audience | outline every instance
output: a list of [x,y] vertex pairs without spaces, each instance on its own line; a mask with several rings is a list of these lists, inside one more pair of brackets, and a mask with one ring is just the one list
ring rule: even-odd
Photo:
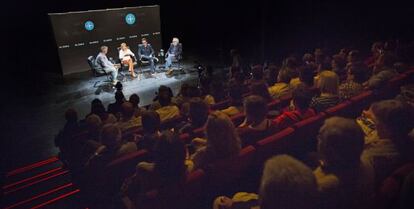
[[170,119],[176,118],[180,116],[180,112],[177,106],[173,104],[172,105],[171,98],[172,98],[170,94],[168,93],[163,92],[158,95],[158,101],[160,105],[160,109],[159,107],[156,111],[159,115],[161,120],[161,122],[163,122]]
[[239,152],[241,147],[239,138],[237,134],[234,126],[232,122],[228,116],[218,111],[211,113],[207,121],[206,128],[206,145],[198,149],[190,158],[194,165],[193,170],[207,166],[210,163],[220,160],[231,158],[237,156]]
[[249,145],[255,142],[255,141],[273,133],[277,131],[277,127],[275,127],[270,119],[267,119],[267,114],[268,112],[267,105],[264,99],[258,96],[248,96],[244,101],[244,105],[245,119],[242,124],[241,123],[237,129],[237,132],[241,139],[243,146]]
[[277,99],[281,97],[290,93],[290,88],[289,83],[291,79],[287,70],[280,70],[277,79],[277,83],[276,83],[272,86],[269,87],[268,90],[270,94],[273,99]]
[[164,131],[159,138],[155,146],[154,153],[154,158],[153,162],[140,162],[136,167],[136,171],[134,175],[126,179],[121,189],[122,200],[126,208],[131,209],[136,208],[145,201],[145,193],[157,189],[158,195],[164,200],[158,204],[163,204],[163,208],[171,207],[176,209],[176,207],[169,204],[177,204],[179,196],[178,190],[185,180],[188,167],[185,163],[185,158],[186,154],[184,145],[178,136],[169,131]]
[[268,89],[267,85],[263,82],[261,83],[257,83],[250,86],[251,90],[251,95],[254,95],[262,97],[265,101],[267,103],[272,101],[272,98]]
[[113,124],[108,124],[102,127],[100,137],[100,141],[101,145],[97,148],[95,152],[90,158],[85,165],[91,169],[96,169],[100,170],[101,169],[110,162],[115,159],[137,150],[136,144],[132,142],[122,142],[122,134],[121,129],[117,126]]
[[323,71],[320,73],[320,77],[317,85],[318,87],[321,95],[313,97],[312,101],[311,102],[310,107],[314,108],[317,112],[320,112],[330,107],[337,105],[340,101],[338,94],[339,79],[335,72],[331,71]]
[[361,129],[353,120],[337,117],[333,117],[326,120],[324,124],[320,129],[318,137],[318,152],[321,157],[320,165],[314,172],[320,193],[321,203],[320,208],[369,208],[372,202],[374,187],[374,172],[371,166],[361,161],[361,154],[363,150],[364,142],[364,135]]
[[181,127],[177,127],[179,128],[179,133],[193,133],[194,130],[203,127],[208,119],[209,109],[208,105],[200,98],[195,97],[190,100],[189,105],[189,114],[188,121],[186,121]]
[[121,106],[121,117],[117,124],[118,127],[123,131],[127,130],[133,127],[136,127],[141,125],[141,120],[139,117],[135,117],[135,110],[133,104],[130,102],[124,102]]
[[317,209],[317,184],[311,169],[301,162],[287,155],[280,155],[271,158],[265,162],[259,190],[259,195],[238,193],[231,199],[227,197],[223,196],[216,198],[213,204],[213,209],[249,209],[253,208],[268,209]]
[[277,126],[280,130],[281,129],[288,127],[297,122],[308,118],[313,116],[316,115],[315,111],[311,108],[309,107],[313,94],[305,85],[299,85],[298,87],[293,90],[292,97],[292,102],[293,106],[292,110],[289,110],[285,111],[280,115],[273,120],[273,124]]
[[347,63],[345,59],[342,56],[338,55],[334,55],[332,61],[331,60],[332,71],[333,71],[338,75],[340,82],[342,82],[346,79],[347,75],[347,72],[346,67]]
[[160,134],[160,127],[161,121],[159,116],[157,112],[148,110],[149,111],[143,111],[141,116],[142,124],[143,131],[142,136],[139,137],[137,141],[137,145],[138,149],[145,149],[149,151],[153,151],[155,145],[159,138]]
[[371,109],[373,113],[368,116],[374,121],[376,129],[378,135],[378,139],[372,141],[364,148],[363,158],[374,167],[376,176],[375,179],[376,183],[381,182],[397,168],[409,160],[413,160],[413,151],[412,140],[408,136],[410,132],[414,127],[414,119],[413,110],[405,104],[396,100],[385,100],[372,104]]
[[141,113],[146,109],[144,108],[139,107],[140,99],[140,97],[136,94],[132,94],[129,98],[129,102],[132,103],[134,110],[134,117],[138,117],[142,114]]
[[109,104],[107,109],[108,113],[110,113],[114,115],[119,119],[120,117],[121,107],[125,99],[124,95],[122,91],[116,91],[115,94],[115,102],[110,104]]
[[304,85],[308,87],[309,88],[313,88],[314,86],[314,75],[316,71],[316,66],[313,64],[307,64],[299,68],[299,77],[297,78],[291,79],[289,84],[290,86],[290,88],[295,89],[299,84]]
[[350,65],[349,67],[348,65],[347,76],[346,81],[342,83],[339,87],[339,95],[342,100],[345,100],[357,95],[363,91],[363,84],[366,80],[365,77],[366,74],[365,69],[361,68],[360,65]]
[[238,114],[242,112],[243,112],[243,95],[242,86],[241,86],[237,84],[230,84],[229,91],[230,106],[220,111],[223,113],[229,116],[230,117]]
[[373,70],[373,74],[366,83],[365,85],[367,88],[374,89],[381,87],[388,81],[398,74],[394,68],[395,58],[391,53],[386,52],[382,54],[381,54],[377,60]]
[[[396,50],[389,44],[384,46],[379,41],[372,46],[372,56],[366,61],[358,50],[342,49],[337,55],[331,56],[318,47],[313,54],[305,54],[301,66],[293,55],[285,59],[281,69],[272,63],[265,71],[261,65],[253,65],[250,81],[246,81],[236,58],[227,82],[213,73],[213,68],[209,67],[207,80],[200,78],[200,87],[184,83],[176,97],[168,86],[160,86],[149,111],[139,107],[140,97],[133,93],[126,102],[121,87],[115,93],[115,102],[109,105],[107,111],[99,99],[92,100],[90,112],[80,124],[75,110],[70,109],[65,113],[66,123],[54,141],[61,151],[60,155],[72,170],[75,161],[89,170],[95,171],[95,175],[102,175],[103,168],[110,162],[129,153],[144,149],[149,151],[147,162],[140,162],[136,167],[136,173],[125,181],[121,190],[123,202],[126,208],[135,208],[146,201],[144,197],[155,191],[165,208],[179,202],[185,203],[180,194],[187,173],[200,168],[208,171],[210,165],[221,160],[236,159],[241,149],[327,109],[361,93],[365,88],[374,89],[383,87],[399,72],[406,72],[407,66],[396,64]],[[403,101],[410,103],[410,97],[402,99],[376,102],[356,120],[334,117],[327,119],[319,130],[317,151],[318,163],[313,172],[300,162],[288,156],[273,157],[266,162],[258,195],[250,193],[237,193],[232,198],[220,197],[215,200],[213,208],[362,208],[370,208],[376,187],[398,167],[414,159],[412,152],[414,143],[408,134],[414,129],[413,109]],[[283,96],[292,94],[292,98],[289,106],[268,113],[268,103]],[[226,100],[228,107],[211,113],[208,106]],[[230,117],[243,112],[245,116],[244,121],[236,128]],[[122,137],[122,133],[129,136],[131,127],[140,127],[130,142]],[[192,142],[185,146],[177,134],[186,134]],[[161,132],[167,129],[175,130],[174,134],[169,131]],[[176,122],[177,124],[163,123],[167,121]],[[273,112],[281,114],[273,118]],[[298,153],[305,157],[310,153]],[[301,129],[293,126],[296,132]],[[373,74],[368,80],[368,73]],[[372,71],[365,66],[373,67]]]

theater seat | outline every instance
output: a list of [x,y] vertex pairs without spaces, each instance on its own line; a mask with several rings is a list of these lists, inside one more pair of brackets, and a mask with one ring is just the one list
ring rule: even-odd
[[371,104],[378,99],[379,99],[375,93],[371,90],[366,90],[368,91],[365,91],[360,94],[350,98],[351,104],[348,108],[350,113],[353,117],[357,117],[361,114],[364,109],[368,109]]
[[227,108],[230,104],[230,100],[228,99],[225,100],[220,102],[212,105],[211,104],[210,109],[214,111],[215,110],[221,110]]
[[376,199],[377,208],[395,208],[397,202],[399,197],[401,188],[405,178],[407,176],[412,172],[414,172],[414,163],[408,163],[394,171],[392,175],[385,179],[379,189]]
[[236,127],[240,125],[243,121],[245,118],[245,117],[244,113],[239,113],[239,114],[232,116],[231,119],[233,123]]
[[288,149],[290,146],[290,138],[295,130],[293,128],[289,127],[273,135],[261,140],[256,143],[257,153],[256,160],[255,164],[263,164],[264,161],[274,155],[278,154],[287,153]]
[[289,153],[299,158],[303,157],[309,152],[316,151],[317,143],[317,137],[320,128],[323,124],[328,115],[322,112],[317,115],[301,121],[297,123],[295,123],[292,127],[296,130],[292,136],[292,147]]
[[350,110],[351,102],[352,101],[346,101],[339,103],[339,104],[329,108],[324,111],[328,116],[338,116],[350,118],[355,117]]
[[208,184],[205,188],[204,191],[208,197],[212,197],[229,192],[237,192],[239,181],[247,171],[252,164],[254,158],[256,153],[256,149],[252,146],[247,146],[240,151],[238,156],[233,158],[219,161],[213,163],[209,165],[205,168],[206,176]]

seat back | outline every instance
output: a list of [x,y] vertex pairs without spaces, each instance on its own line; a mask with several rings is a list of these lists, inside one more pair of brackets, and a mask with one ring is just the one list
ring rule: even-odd
[[96,60],[95,56],[89,56],[87,59],[88,64],[91,70],[94,75],[94,76],[98,76],[98,74],[103,74],[105,73],[101,67],[97,65],[96,64]]
[[328,114],[326,115],[333,116],[337,116],[350,118],[355,117],[352,113],[350,108],[352,103],[350,102],[352,101],[345,101],[336,105],[325,110],[324,112]]
[[287,128],[273,135],[260,140],[256,143],[257,152],[255,164],[260,165],[261,165],[269,158],[274,155],[280,154],[287,153],[290,146],[290,139],[294,131],[294,129],[290,127]]

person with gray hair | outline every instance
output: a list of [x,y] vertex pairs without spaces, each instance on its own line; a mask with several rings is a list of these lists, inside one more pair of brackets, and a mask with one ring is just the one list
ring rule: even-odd
[[166,55],[165,62],[166,60],[165,67],[166,69],[170,68],[172,64],[172,61],[180,59],[180,57],[182,53],[182,45],[183,44],[179,43],[179,39],[176,37],[175,36],[172,40],[172,43],[171,43]]
[[321,157],[320,164],[314,171],[320,193],[321,200],[321,204],[319,208],[369,208],[374,192],[374,172],[372,167],[368,164],[361,161],[361,156],[364,146],[364,135],[362,130],[354,120],[340,117],[332,117],[324,121],[324,125],[320,128],[318,138],[318,153]]
[[96,65],[102,68],[106,73],[110,73],[112,78],[112,83],[115,85],[118,81],[117,79],[118,71],[114,64],[110,61],[109,60],[106,55],[108,51],[108,47],[106,46],[101,46],[100,51],[95,60],[95,65]]
[[[272,209],[309,209],[316,208],[317,202],[317,185],[316,180],[310,168],[301,162],[288,155],[277,155],[266,161],[263,172],[258,197],[256,194],[236,193],[231,200],[229,197],[221,196],[216,198],[213,204],[213,209],[234,208],[249,208]],[[250,200],[246,201],[246,197],[250,197]],[[244,200],[241,202],[241,196]]]

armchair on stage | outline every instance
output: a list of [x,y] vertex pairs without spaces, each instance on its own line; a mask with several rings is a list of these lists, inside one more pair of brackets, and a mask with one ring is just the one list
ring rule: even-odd
[[[89,56],[87,59],[88,64],[92,72],[95,77],[106,76],[106,80],[102,82],[107,82],[111,83],[111,74],[105,71],[101,66],[97,65],[95,61],[96,59],[96,57],[94,56]],[[94,87],[96,87],[97,84],[101,82],[100,80],[99,80],[94,83]]]

